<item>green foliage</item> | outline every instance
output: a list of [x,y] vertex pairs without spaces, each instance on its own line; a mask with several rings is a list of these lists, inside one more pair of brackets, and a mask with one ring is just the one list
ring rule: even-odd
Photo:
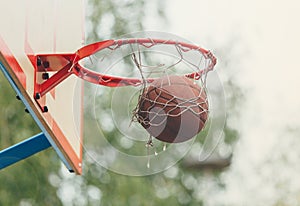
[[116,1],[104,0],[89,0],[88,14],[87,15],[92,23],[91,27],[92,27],[87,39],[90,41],[99,40],[103,38],[107,38],[113,36],[118,36],[126,34],[131,32],[134,30],[138,30],[142,29],[142,20],[145,14],[143,8],[145,4],[145,1],[122,1],[114,0]]
[[117,37],[126,34],[134,32],[144,30],[144,22],[146,14],[150,9],[152,13],[151,14],[157,17],[161,17],[162,22],[164,18],[164,1],[160,1],[156,0],[152,1],[138,0],[125,0],[127,1],[119,0],[89,0],[88,3],[86,15],[87,17],[87,33],[87,42],[99,41],[104,39]]
[[[188,178],[192,178],[193,175],[184,173],[187,171],[178,170],[176,165],[163,173],[141,177],[132,177],[113,173],[103,169],[99,169],[99,166],[95,165],[90,165],[84,176],[87,185],[96,185],[102,192],[101,205],[123,205],[138,206],[143,205],[147,206],[166,205],[201,205],[201,201],[197,200],[194,196],[192,188],[188,189],[185,186]],[[173,172],[173,175],[168,174]],[[174,170],[176,174],[174,176]]]

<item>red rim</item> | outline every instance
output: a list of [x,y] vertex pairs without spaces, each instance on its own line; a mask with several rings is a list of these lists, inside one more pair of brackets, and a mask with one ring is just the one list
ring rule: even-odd
[[[72,72],[79,77],[83,79],[92,83],[111,87],[130,86],[128,85],[135,86],[141,85],[144,81],[142,79],[134,78],[127,78],[121,77],[102,74],[91,70],[85,67],[79,63],[80,60],[93,54],[101,50],[106,49],[110,49],[112,50],[127,44],[139,44],[147,48],[150,48],[156,45],[161,44],[176,45],[180,47],[183,51],[187,51],[192,50],[199,51],[206,59],[210,59],[210,64],[207,65],[207,67],[197,72],[186,74],[185,76],[195,79],[199,79],[204,72],[207,73],[208,71],[212,71],[217,61],[216,57],[208,50],[202,48],[196,45],[191,44],[172,40],[155,39],[147,38],[136,38],[134,39],[130,39],[108,40],[94,43],[83,47],[78,50],[74,59],[72,68]],[[148,82],[152,82],[155,79],[151,78],[145,80]]]

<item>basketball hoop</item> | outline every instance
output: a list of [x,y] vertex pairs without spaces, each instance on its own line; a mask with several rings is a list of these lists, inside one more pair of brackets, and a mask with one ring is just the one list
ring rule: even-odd
[[[102,117],[106,115],[100,111],[108,109],[116,129],[121,133],[123,138],[142,144],[146,144],[147,152],[145,157],[137,157],[145,160],[140,163],[147,161],[147,173],[154,168],[150,161],[152,155],[161,157],[159,150],[170,152],[179,147],[188,148],[194,141],[189,141],[205,128],[210,128],[214,112],[208,112],[216,105],[211,101],[210,90],[205,86],[211,83],[207,73],[213,70],[217,60],[210,51],[183,40],[174,40],[179,38],[172,36],[170,41],[170,35],[166,39],[161,35],[154,35],[162,38],[148,38],[146,33],[146,38],[134,38],[104,41],[85,46],[77,51],[73,64],[69,69],[74,74],[84,80],[92,83],[89,92],[94,93],[94,101],[90,103],[95,122],[102,134],[104,126]],[[168,82],[175,84],[177,89],[187,95],[183,96],[172,95],[169,100],[164,102],[163,99],[170,96],[168,92],[161,93],[156,97],[153,88]],[[110,147],[114,137],[101,138],[101,146]],[[173,133],[168,132],[168,128],[180,128]],[[114,151],[123,157],[123,153],[113,147]],[[100,85],[113,88],[98,87],[92,85]],[[178,154],[175,159],[184,153]],[[104,146],[103,141],[108,144]],[[125,154],[124,158],[128,158]]]
[[[195,80],[201,80],[201,84],[205,85],[206,74],[213,69],[217,61],[215,57],[211,52],[196,45],[180,41],[149,38],[128,38],[130,39],[109,40],[98,42],[82,47],[73,54],[43,54],[35,55],[33,61],[36,62],[35,69],[35,73],[34,98],[43,112],[47,112],[48,108],[40,99],[72,74],[73,74],[84,80],[94,84],[111,87],[134,86],[138,86],[143,85],[143,87],[164,75],[168,75],[168,71],[180,63],[185,63],[190,67],[192,72],[189,72],[182,75]],[[123,50],[127,50],[131,54],[131,58],[138,70],[138,74],[135,78],[105,74],[107,70],[102,63],[102,59],[108,58]],[[155,66],[150,66],[144,65],[141,61],[141,53],[146,53],[150,51],[165,51],[169,52],[177,59],[174,63],[167,65],[163,62]],[[97,56],[97,71],[100,67],[100,72],[93,71],[85,65],[88,59],[92,59],[92,56]],[[53,73],[50,77],[48,73]],[[193,59],[189,59],[191,55]]]
[[[137,86],[145,82],[151,82],[155,79],[151,78],[144,80],[140,78],[125,78],[114,76],[106,75],[99,73],[94,72],[80,64],[80,60],[84,58],[94,54],[102,50],[107,49],[112,51],[120,49],[123,46],[128,45],[136,47],[137,45],[143,49],[148,49],[152,48],[156,46],[166,45],[175,47],[179,54],[186,53],[192,51],[197,51],[201,55],[208,61],[205,68],[197,68],[197,71],[184,75],[187,77],[192,78],[198,80],[203,74],[208,72],[213,69],[216,63],[216,59],[211,52],[202,48],[198,46],[182,42],[179,42],[171,40],[154,39],[148,38],[141,39],[130,39],[110,40],[102,42],[98,42],[84,47],[78,50],[72,65],[71,72],[83,79],[89,82],[96,84],[113,87],[126,86],[130,85],[133,86]],[[186,59],[180,59],[183,61]]]

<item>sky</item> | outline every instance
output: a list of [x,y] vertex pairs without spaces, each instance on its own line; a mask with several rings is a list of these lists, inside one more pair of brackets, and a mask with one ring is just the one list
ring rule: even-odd
[[[239,140],[233,149],[234,155],[231,167],[220,176],[226,188],[222,189],[208,180],[205,188],[198,194],[204,198],[205,205],[273,205],[277,203],[285,203],[285,205],[299,205],[300,199],[300,154],[299,150],[300,144],[299,136],[300,132],[300,98],[297,91],[300,86],[300,64],[297,57],[300,44],[300,28],[299,24],[300,14],[300,2],[296,0],[281,1],[277,0],[254,0],[250,1],[232,0],[223,1],[219,0],[204,1],[200,0],[169,0],[166,4],[166,11],[170,26],[168,32],[174,33],[213,51],[217,51],[218,63],[216,69],[220,78],[224,81],[231,79],[245,92],[245,102],[237,108],[238,116],[228,116],[230,126],[238,130],[240,134]],[[225,60],[230,60],[226,65]]]

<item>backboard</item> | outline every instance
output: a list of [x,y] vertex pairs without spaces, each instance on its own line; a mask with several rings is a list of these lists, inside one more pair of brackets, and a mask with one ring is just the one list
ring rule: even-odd
[[[82,148],[83,118],[82,112],[83,96],[83,81],[75,76],[71,76],[42,97],[39,102],[34,98],[35,82],[40,82],[44,81],[42,72],[39,72],[35,62],[37,54],[48,54],[73,53],[84,44],[84,2],[81,0],[48,0],[44,1],[36,0],[29,0],[23,1],[11,0],[0,2],[1,6],[0,19],[1,23],[0,44],[0,61],[5,71],[15,86],[18,94],[50,143],[69,170],[81,175]],[[46,105],[47,109],[43,111],[41,104]],[[51,76],[51,70],[47,73]]]

